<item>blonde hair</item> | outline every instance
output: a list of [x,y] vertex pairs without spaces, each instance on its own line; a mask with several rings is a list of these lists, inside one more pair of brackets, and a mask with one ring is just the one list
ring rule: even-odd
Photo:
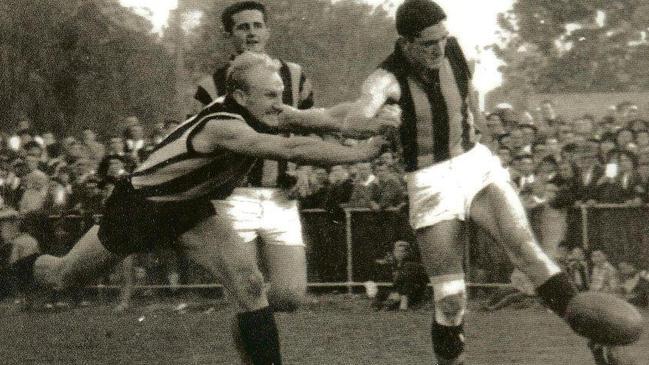
[[231,63],[227,72],[226,85],[226,90],[228,94],[238,89],[248,92],[250,85],[250,71],[260,67],[273,72],[278,72],[281,67],[281,63],[265,54],[251,52],[247,51],[236,57]]

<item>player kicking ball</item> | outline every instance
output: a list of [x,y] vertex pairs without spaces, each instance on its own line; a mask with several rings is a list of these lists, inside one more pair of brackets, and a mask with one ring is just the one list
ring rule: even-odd
[[[346,108],[352,111],[347,120],[372,118],[385,104],[398,104],[402,110],[402,122],[399,133],[407,173],[406,177],[410,206],[410,218],[434,291],[434,310],[431,333],[436,364],[464,364],[464,318],[467,302],[467,295],[463,265],[464,231],[462,227],[467,220],[481,227],[503,246],[511,260],[535,285],[538,295],[552,311],[565,320],[576,333],[591,340],[593,354],[600,365],[616,364],[615,355],[622,351],[612,347],[634,343],[642,332],[642,318],[633,306],[612,295],[578,292],[568,277],[540,248],[531,230],[525,211],[507,173],[498,160],[479,140],[474,119],[480,116],[476,94],[472,86],[470,69],[457,40],[450,36],[445,24],[446,15],[438,5],[430,0],[406,0],[396,11],[396,25],[399,37],[394,50],[365,81],[360,98]],[[297,121],[300,113],[314,112],[291,111]]]

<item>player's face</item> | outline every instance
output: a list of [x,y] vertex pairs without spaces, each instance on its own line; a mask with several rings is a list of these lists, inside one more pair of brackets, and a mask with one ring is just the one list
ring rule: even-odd
[[432,69],[439,68],[445,56],[445,49],[449,33],[444,22],[440,22],[423,30],[420,35],[412,40],[407,42],[408,53],[412,61],[421,66]]
[[248,72],[255,78],[250,82],[248,92],[244,92],[240,102],[254,117],[268,126],[275,127],[279,124],[279,109],[275,107],[282,103],[282,95],[284,87],[281,77],[278,73],[267,70],[252,69]]
[[261,53],[265,52],[265,47],[270,35],[269,28],[265,24],[263,13],[257,10],[245,10],[233,15],[232,18],[234,24],[231,32],[229,35],[237,52],[242,53],[248,51]]

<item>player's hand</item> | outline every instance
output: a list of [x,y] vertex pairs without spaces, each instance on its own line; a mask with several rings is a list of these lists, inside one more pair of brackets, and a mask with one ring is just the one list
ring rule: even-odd
[[364,160],[371,160],[379,156],[386,151],[389,146],[389,141],[383,135],[378,135],[367,140],[359,144],[358,147],[361,148]]
[[402,122],[401,115],[402,117],[402,111],[400,107],[394,103],[390,105],[385,105],[380,109],[378,113],[374,119],[381,129],[381,127],[394,128],[399,128]]
[[376,116],[369,118],[360,114],[356,111],[351,110],[345,119],[345,123],[350,129],[354,129],[371,131],[375,134],[384,134],[384,131],[389,130],[394,130],[399,128],[401,124],[401,108],[396,105],[385,105],[378,111]]

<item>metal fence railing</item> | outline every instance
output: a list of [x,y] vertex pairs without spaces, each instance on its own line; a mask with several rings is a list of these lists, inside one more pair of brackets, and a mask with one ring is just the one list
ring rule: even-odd
[[[382,285],[388,285],[392,275],[383,267],[376,264],[376,260],[384,257],[392,248],[392,243],[398,240],[414,241],[414,234],[409,227],[407,213],[395,210],[374,211],[367,209],[347,209],[331,212],[315,209],[301,211],[307,251],[308,285],[313,288],[322,287],[339,287],[351,291],[370,279]],[[602,249],[607,253],[613,263],[628,261],[643,269],[649,268],[649,208],[613,205],[576,206],[565,212],[567,227],[564,239],[569,246],[581,246],[587,250]],[[465,267],[471,286],[487,287],[504,285],[512,267],[502,249],[483,232],[469,226],[465,248]],[[90,225],[99,220],[100,216],[50,216],[44,233],[44,242],[56,242],[45,249],[57,254],[63,254]],[[181,265],[177,263],[170,265],[177,271],[190,271],[176,288],[214,288],[220,286],[191,264],[186,262]],[[172,287],[165,282],[165,275],[158,275],[158,279],[136,282],[135,287],[159,289]],[[144,262],[161,264],[155,255],[144,255]],[[106,281],[100,288],[120,287],[119,285]],[[542,220],[531,219],[533,225],[550,224]],[[478,270],[488,273],[478,278],[471,274]],[[180,262],[182,258],[175,257],[171,259]]]

